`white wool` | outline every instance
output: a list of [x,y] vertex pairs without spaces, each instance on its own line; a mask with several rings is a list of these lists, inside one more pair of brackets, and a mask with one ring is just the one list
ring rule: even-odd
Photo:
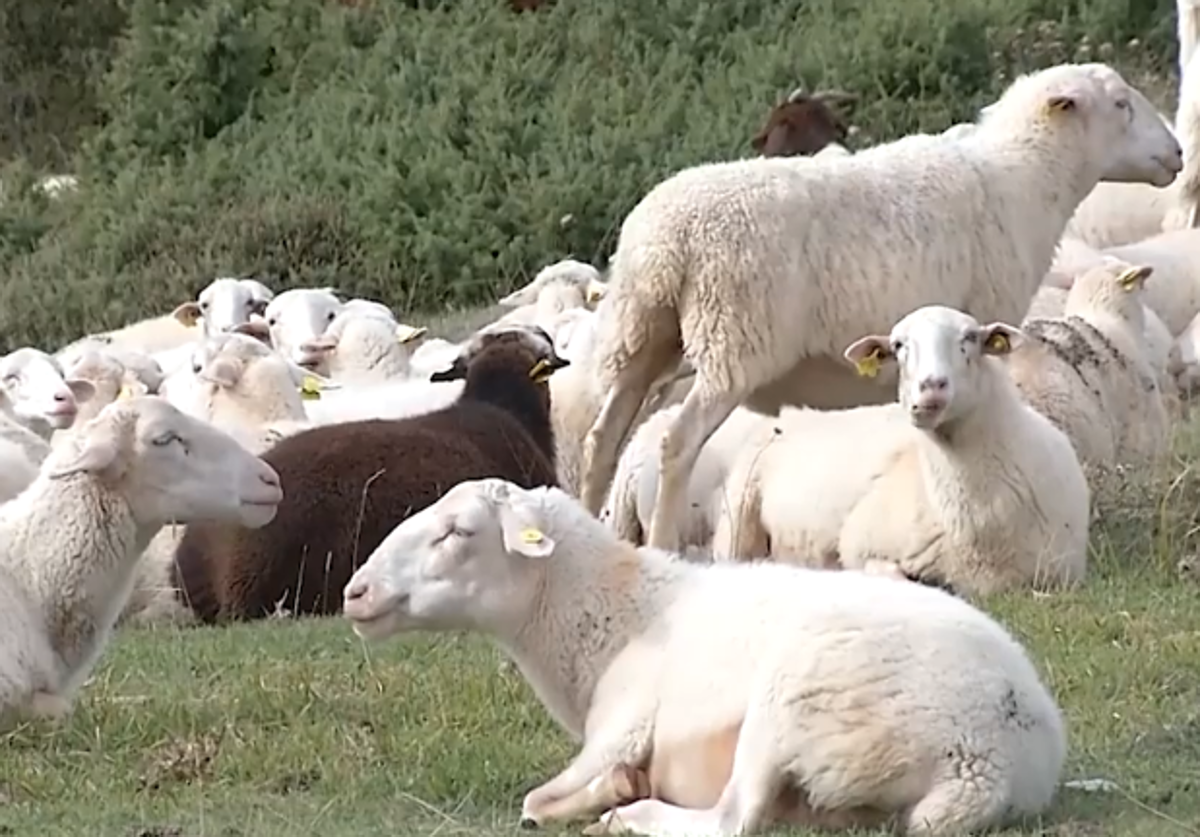
[[[636,798],[631,773],[645,773],[659,798],[622,806],[604,817],[646,833],[730,835],[765,832],[790,813],[803,818],[794,824],[848,828],[895,816],[909,835],[943,834],[959,828],[975,831],[1045,809],[1053,799],[1067,748],[1062,714],[1022,647],[993,618],[959,598],[926,587],[860,573],[830,573],[768,564],[702,566],[622,543],[557,487],[524,490],[500,479],[460,482],[436,503],[395,527],[345,588],[344,611],[361,637],[379,639],[400,630],[469,630],[487,634],[514,660],[548,712],[581,746],[564,771],[527,794],[521,819],[536,824],[599,813]],[[804,788],[803,801],[781,793],[783,786]]]
[[663,444],[662,476],[648,543],[667,549],[678,542],[677,528],[689,474],[704,442],[738,404],[769,414],[788,403],[827,408],[886,401],[894,378],[857,381],[837,358],[844,335],[880,332],[930,299],[1006,323],[1019,321],[1048,268],[1064,226],[1079,202],[1101,179],[1169,184],[1182,166],[1178,144],[1145,97],[1104,64],[1067,64],[1020,77],[982,114],[976,130],[955,140],[926,135],[908,137],[842,158],[800,165],[761,158],[695,166],[672,176],[651,190],[623,221],[608,290],[598,309],[596,365],[608,394],[587,439],[588,461],[581,497],[586,508],[598,514],[623,445],[650,384],[685,354],[696,370],[695,382]]
[[256,529],[271,520],[282,497],[276,472],[220,431],[184,415],[158,397],[140,397],[114,403],[72,435],[73,444],[51,452],[33,483],[18,497],[0,507],[0,717],[7,721],[24,716],[60,717],[70,711],[70,701],[100,655],[131,587],[138,557],[167,521],[222,520]]
[[731,469],[724,489],[735,509],[720,518],[712,547],[717,558],[742,560],[765,556],[811,566],[861,568],[871,559],[889,560],[910,576],[947,583],[963,591],[984,592],[1021,586],[1051,587],[1081,580],[1086,568],[1090,494],[1079,461],[1066,435],[1022,400],[999,359],[1022,340],[1019,330],[998,322],[984,327],[965,313],[929,305],[900,320],[889,334],[861,338],[845,351],[852,361],[878,351],[879,362],[896,359],[900,369],[899,402],[840,411],[784,410],[778,420],[780,432],[762,445],[747,445]]
[[298,352],[300,365],[337,381],[349,384],[377,383],[410,376],[410,358],[428,330],[399,323],[392,319],[356,309],[347,304],[322,335],[299,343]]

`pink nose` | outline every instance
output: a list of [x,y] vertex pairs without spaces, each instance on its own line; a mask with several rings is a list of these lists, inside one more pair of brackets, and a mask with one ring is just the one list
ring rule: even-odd
[[344,600],[347,602],[357,601],[365,598],[369,588],[369,584],[365,581],[351,581],[346,587],[344,591]]

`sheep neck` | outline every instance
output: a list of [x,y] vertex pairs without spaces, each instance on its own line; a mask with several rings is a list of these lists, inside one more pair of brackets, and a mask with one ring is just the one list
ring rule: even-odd
[[553,466],[555,462],[555,451],[550,413],[548,383],[537,384],[531,381],[525,368],[514,368],[511,358],[498,358],[494,360],[483,358],[470,365],[460,400],[486,403],[504,410],[515,417],[530,433]]
[[53,481],[43,474],[22,494],[0,509],[0,541],[6,548],[0,559],[42,616],[67,692],[73,690],[86,676],[97,657],[131,588],[136,561],[162,526],[139,524],[125,499],[91,474],[78,474]]
[[557,542],[556,552],[549,560],[529,618],[513,630],[495,634],[499,646],[512,657],[544,705],[562,727],[581,740],[598,683],[617,658],[628,650],[665,608],[678,576],[694,567],[682,561],[672,561],[663,554],[612,541],[611,534],[597,538],[586,523],[577,523],[572,529],[552,532]]

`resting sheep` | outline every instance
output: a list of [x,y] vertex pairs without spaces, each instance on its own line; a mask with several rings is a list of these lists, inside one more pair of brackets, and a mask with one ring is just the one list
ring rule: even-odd
[[856,95],[840,91],[819,91],[806,95],[802,88],[797,88],[781,103],[772,108],[763,126],[751,141],[752,148],[763,157],[811,156],[832,145],[844,146],[849,132],[849,126],[838,109],[857,101]]
[[203,336],[211,336],[232,330],[236,326],[249,322],[254,317],[264,315],[267,305],[274,299],[274,293],[263,284],[255,280],[230,277],[220,277],[215,279],[199,293],[196,300],[183,303],[174,310],[173,316],[186,326],[193,327],[200,323]]
[[765,556],[812,566],[860,569],[877,560],[894,564],[905,576],[972,594],[1022,587],[1050,588],[1082,580],[1086,568],[1090,493],[1068,436],[1023,401],[1000,361],[1023,339],[1020,330],[1001,322],[982,326],[967,314],[941,306],[926,306],[901,319],[887,335],[862,337],[844,351],[863,375],[875,376],[884,363],[894,361],[900,369],[897,403],[866,406],[843,411],[785,410],[776,422],[781,431],[763,446],[747,446],[732,466],[724,488],[734,512],[719,519],[712,547],[715,557],[746,560]]
[[392,530],[345,587],[344,611],[359,636],[374,641],[405,630],[468,630],[487,634],[514,660],[551,716],[582,746],[565,770],[525,795],[521,816],[526,825],[591,816],[619,805],[587,832],[663,835],[744,835],[783,825],[847,828],[895,824],[910,835],[947,835],[983,829],[1047,809],[1054,796],[1067,747],[1062,714],[1023,648],[991,616],[942,591],[859,573],[822,572],[768,564],[702,566],[620,542],[560,488],[523,489],[501,479],[463,482]]
[[279,294],[267,305],[263,315],[269,329],[271,345],[286,358],[298,364],[302,358],[299,348],[300,344],[323,333],[334,320],[343,307],[343,302],[336,296],[333,288],[327,287],[318,289],[306,288],[288,290]]
[[[659,490],[648,544],[674,548],[687,482],[703,443],[739,404],[773,415],[786,403],[828,408],[886,401],[890,376],[865,385],[847,376],[838,360],[840,335],[881,331],[930,299],[989,318],[1018,321],[1048,269],[1064,225],[1076,205],[1100,179],[1169,185],[1182,166],[1179,145],[1145,98],[1105,64],[1067,64],[1020,77],[981,115],[978,130],[953,141],[921,134],[871,148],[841,160],[803,166],[768,158],[700,165],[672,176],[653,189],[625,218],[613,262],[609,293],[598,308],[596,362],[607,396],[587,437],[582,502],[593,514],[600,511],[620,453],[651,384],[686,356],[697,372],[677,420],[663,438]],[[949,233],[931,244],[930,230]]]
[[79,411],[79,405],[93,396],[94,388],[88,381],[65,377],[62,366],[55,357],[35,348],[23,347],[0,358],[0,410],[44,439],[49,440],[54,431],[71,427]]
[[263,456],[276,469],[289,491],[273,524],[255,532],[228,525],[188,526],[177,552],[175,585],[202,621],[263,618],[281,607],[292,613],[332,613],[340,609],[340,591],[354,570],[400,520],[435,501],[451,485],[464,479],[500,475],[529,486],[555,483],[553,437],[549,422],[550,397],[545,378],[562,365],[544,335],[524,330],[478,335],[449,369],[437,374],[438,380],[465,379],[460,399],[445,409],[401,421],[367,421],[320,427],[285,438]]
[[393,320],[363,314],[351,309],[343,309],[321,335],[301,342],[298,348],[299,365],[332,379],[349,384],[376,383],[409,377],[411,354],[427,332],[426,328],[397,323]]
[[1153,269],[1147,266],[1136,266],[1110,258],[1077,278],[1068,294],[1062,318],[1027,319],[1021,329],[1027,339],[1005,358],[1007,369],[1023,398],[1068,434],[1080,460],[1090,466],[1107,466],[1150,459],[1165,451],[1169,423],[1156,373],[1145,356],[1142,290]]
[[60,718],[70,711],[72,696],[86,678],[101,653],[130,588],[137,558],[160,528],[171,521],[224,520],[248,527],[262,526],[272,519],[282,494],[276,472],[223,433],[151,396],[115,402],[71,436],[74,443],[52,452],[32,485],[14,500],[0,507],[0,716]]

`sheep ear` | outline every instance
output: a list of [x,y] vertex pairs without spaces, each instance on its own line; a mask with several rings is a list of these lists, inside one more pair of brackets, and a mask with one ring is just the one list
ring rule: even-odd
[[459,355],[454,361],[450,367],[444,370],[432,373],[429,380],[432,382],[445,382],[457,380],[464,380],[467,376],[467,366],[463,356]]
[[220,357],[205,365],[202,372],[197,376],[201,379],[225,388],[232,388],[236,386],[241,377],[244,370],[241,364],[228,357]]
[[188,327],[195,327],[200,318],[202,313],[198,302],[190,301],[179,305],[172,313],[173,317],[182,324]]
[[405,324],[398,324],[395,331],[397,341],[401,344],[408,344],[424,336],[428,330],[426,327],[416,327]]
[[519,494],[515,495],[510,492],[506,498],[500,500],[498,508],[504,547],[510,553],[533,558],[544,558],[552,555],[556,542],[536,525],[536,514],[527,501]]
[[255,315],[262,316],[265,312],[270,300],[268,299],[256,298],[250,300],[250,314]]
[[337,288],[333,286],[326,286],[319,289],[324,292],[328,293],[336,298],[340,301],[342,301],[342,295],[341,291]]
[[885,335],[870,335],[859,339],[846,348],[843,353],[844,358],[855,366],[857,373],[864,377],[876,377],[883,363],[893,357],[890,347],[890,337]]
[[270,329],[266,322],[261,320],[255,320],[239,324],[233,327],[232,332],[246,335],[258,340],[268,346],[272,346],[271,342]]
[[72,392],[77,402],[84,403],[90,400],[95,395],[95,386],[90,382],[83,379],[70,379],[65,382]]
[[530,304],[536,301],[536,297],[530,285],[527,285],[498,300],[498,304],[505,307],[516,307],[521,305]]
[[1019,344],[1024,335],[1019,329],[1002,322],[995,322],[982,327],[980,331],[980,343],[984,354],[999,356],[1007,355]]
[[1077,97],[1066,94],[1057,94],[1049,97],[1046,102],[1045,106],[1046,112],[1050,115],[1069,112],[1075,109],[1077,105]]
[[1152,266],[1146,265],[1130,267],[1122,272],[1117,278],[1117,282],[1120,287],[1127,292],[1131,292],[1142,287],[1153,271]]
[[608,289],[608,284],[602,281],[593,280],[588,283],[585,294],[585,299],[588,304],[594,304],[605,297]]
[[73,459],[55,465],[46,473],[49,479],[61,479],[75,474],[87,472],[98,474],[110,469],[118,459],[118,447],[115,439],[110,433],[94,432],[85,437],[82,445]]

